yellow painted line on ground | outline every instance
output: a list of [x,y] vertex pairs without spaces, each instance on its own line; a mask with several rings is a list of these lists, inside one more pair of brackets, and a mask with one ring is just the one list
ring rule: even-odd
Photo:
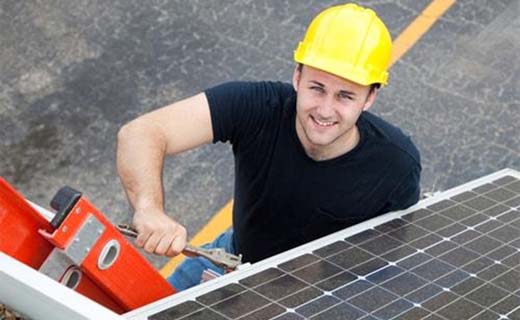
[[[422,12],[394,41],[390,66],[398,60],[420,39],[422,35],[428,31],[438,18],[440,18],[457,0],[433,0]],[[190,243],[198,246],[210,242],[220,234],[232,226],[232,199],[193,237]],[[169,276],[173,271],[185,258],[182,254],[171,259],[159,272],[165,277]]]
[[393,42],[392,54],[390,66],[391,66],[405,54],[431,27],[457,0],[433,0],[422,12]]
[[[193,245],[199,246],[212,241],[219,235],[226,230],[232,225],[232,212],[233,202],[231,199],[223,208],[219,210],[203,228],[194,236],[190,242]],[[177,265],[181,263],[186,257],[182,255],[178,255],[170,260],[160,271],[160,272],[163,277],[167,277],[173,272]]]

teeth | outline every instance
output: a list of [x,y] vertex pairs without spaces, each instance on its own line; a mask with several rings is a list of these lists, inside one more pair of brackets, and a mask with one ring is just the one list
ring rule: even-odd
[[333,122],[326,122],[318,120],[315,118],[314,117],[315,122],[319,124],[321,126],[331,126],[335,123]]

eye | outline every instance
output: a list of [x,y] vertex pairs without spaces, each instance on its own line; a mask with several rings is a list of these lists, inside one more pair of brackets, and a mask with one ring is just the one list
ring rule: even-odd
[[339,93],[338,94],[338,98],[344,100],[344,99],[351,100],[351,101],[354,100],[354,97],[351,95],[347,93],[341,92]]
[[310,89],[318,93],[324,93],[325,91],[326,90],[322,87],[318,86],[311,86]]

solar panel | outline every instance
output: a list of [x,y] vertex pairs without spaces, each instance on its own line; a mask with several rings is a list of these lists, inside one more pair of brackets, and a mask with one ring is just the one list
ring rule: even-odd
[[520,319],[520,175],[517,171],[506,169],[426,199],[408,210],[386,214],[263,261],[127,314],[130,319],[181,319],[185,320],[204,319],[365,319]]

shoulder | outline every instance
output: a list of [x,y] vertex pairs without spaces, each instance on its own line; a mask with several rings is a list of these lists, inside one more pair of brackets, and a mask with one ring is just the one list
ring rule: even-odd
[[405,156],[420,166],[420,154],[410,137],[403,132],[400,128],[369,112],[363,112],[358,123],[359,127],[363,131],[365,135],[392,150],[396,153]]
[[208,89],[205,92],[207,98],[213,129],[214,141],[230,141],[233,145],[237,145],[242,142],[245,144],[252,139],[243,137],[253,137],[263,130],[275,124],[273,120],[281,118],[283,111],[283,107],[288,98],[294,91],[288,83],[263,81],[261,82],[250,82],[236,81],[224,83]]
[[282,103],[289,95],[294,94],[294,90],[289,83],[269,81],[259,81],[255,82],[243,81],[234,81],[232,82],[228,82],[206,89],[205,93],[210,104],[218,104],[226,101],[231,102],[235,102],[243,104],[263,104],[277,102]]

